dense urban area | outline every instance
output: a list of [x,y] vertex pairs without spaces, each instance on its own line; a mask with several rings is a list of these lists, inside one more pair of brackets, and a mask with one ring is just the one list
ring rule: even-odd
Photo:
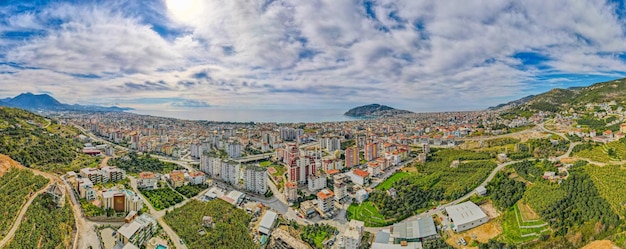
[[522,103],[511,103],[482,111],[431,113],[402,113],[342,122],[300,123],[238,123],[183,120],[119,112],[49,111],[28,111],[0,106],[0,153],[6,155],[0,158],[0,214],[0,247],[7,248],[306,248],[577,248],[594,242],[626,247],[625,216],[626,152],[626,97],[609,93],[614,86],[624,87],[624,81],[611,81],[576,90],[556,89]]

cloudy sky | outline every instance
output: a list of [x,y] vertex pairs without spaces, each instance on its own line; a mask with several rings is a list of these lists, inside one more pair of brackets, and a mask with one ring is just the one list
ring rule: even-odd
[[626,9],[621,2],[552,0],[419,1],[413,0],[165,0],[90,1],[2,0],[0,4],[0,97],[11,97],[23,92],[48,93],[63,102],[74,103],[130,106],[141,109],[178,108],[223,108],[304,109],[347,108],[362,104],[379,103],[416,111],[476,110],[556,87],[578,86],[624,77],[626,70]]

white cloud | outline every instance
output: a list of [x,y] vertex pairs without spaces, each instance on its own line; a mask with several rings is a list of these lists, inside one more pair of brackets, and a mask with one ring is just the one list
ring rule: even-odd
[[[80,100],[92,98],[174,97],[223,106],[265,105],[336,106],[349,106],[355,103],[392,102],[400,107],[423,111],[427,110],[478,109],[491,105],[503,98],[523,96],[536,89],[535,77],[556,74],[586,74],[619,75],[626,71],[626,63],[618,56],[626,51],[624,22],[615,15],[615,6],[601,1],[518,1],[508,0],[486,1],[375,1],[372,11],[377,19],[370,18],[362,2],[326,0],[295,1],[213,0],[196,2],[193,9],[186,10],[184,18],[163,10],[150,16],[166,14],[158,24],[176,32],[158,31],[155,25],[135,14],[143,9],[121,9],[115,2],[93,6],[51,5],[36,13],[18,13],[6,18],[0,32],[15,30],[38,30],[48,26],[43,35],[24,40],[5,53],[8,61],[40,70],[11,68],[18,73],[0,75],[4,82],[23,82],[22,88],[48,90],[72,99],[74,89],[79,89],[87,95]],[[521,52],[537,53],[543,60],[531,63],[513,56]],[[63,20],[62,25],[50,27],[47,21],[54,18]],[[97,79],[70,76],[73,74],[103,76]],[[0,47],[14,44],[0,39]],[[108,91],[91,90],[95,86]]]

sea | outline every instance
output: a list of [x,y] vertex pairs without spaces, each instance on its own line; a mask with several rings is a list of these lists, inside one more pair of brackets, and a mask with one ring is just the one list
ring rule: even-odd
[[349,117],[342,115],[347,110],[337,109],[277,110],[261,109],[256,110],[252,109],[221,109],[207,107],[209,108],[201,108],[169,110],[143,110],[139,109],[130,111],[130,112],[139,114],[174,118],[190,120],[200,120],[230,122],[257,122],[266,123],[270,122],[281,123],[297,123],[330,122],[356,120],[358,119]]

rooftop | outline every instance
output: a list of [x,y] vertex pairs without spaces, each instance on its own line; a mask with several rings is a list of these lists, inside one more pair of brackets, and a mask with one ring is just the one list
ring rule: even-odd
[[369,174],[369,173],[365,171],[359,169],[355,169],[353,172],[354,175],[364,178],[370,175]]
[[393,227],[393,233],[394,237],[398,238],[409,239],[423,238],[435,235],[437,234],[434,222],[431,217],[426,217],[416,220],[403,222],[394,224]]
[[470,201],[462,203],[452,206],[446,207],[445,209],[449,216],[455,224],[462,224],[474,221],[487,217],[487,215],[474,203]]
[[334,193],[330,190],[329,189],[326,189],[322,190],[317,193],[317,197],[321,199],[325,199],[334,197]]

